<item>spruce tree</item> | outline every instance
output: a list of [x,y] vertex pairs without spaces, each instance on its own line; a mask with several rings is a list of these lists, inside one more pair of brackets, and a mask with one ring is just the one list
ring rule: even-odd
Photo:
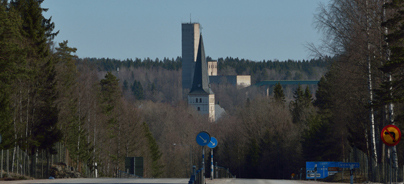
[[379,90],[377,94],[380,96],[378,100],[380,106],[381,105],[392,102],[395,103],[404,101],[404,77],[402,74],[402,70],[404,66],[404,48],[403,44],[404,34],[404,1],[397,0],[385,4],[385,8],[395,13],[393,15],[390,19],[382,23],[382,26],[386,27],[390,33],[386,34],[388,46],[386,46],[387,53],[389,50],[390,58],[383,65],[381,69],[385,74],[391,75],[392,79],[391,81],[387,80],[381,85],[381,90]]
[[152,176],[153,178],[157,178],[161,176],[163,173],[162,169],[163,169],[164,166],[160,164],[160,159],[162,155],[162,154],[160,151],[156,141],[149,129],[148,125],[144,122],[143,123],[143,129],[148,142],[148,145],[151,156],[152,166]]
[[283,86],[279,83],[278,82],[275,86],[274,91],[274,97],[276,101],[281,102],[286,102],[284,93],[282,87]]
[[16,133],[12,127],[12,120],[11,115],[13,111],[10,106],[11,104],[10,99],[14,92],[13,85],[17,79],[23,79],[25,70],[24,68],[26,61],[25,46],[23,45],[24,39],[21,34],[21,27],[22,21],[18,13],[13,9],[6,10],[6,5],[4,1],[0,6],[0,77],[0,133],[2,136],[2,142],[0,145],[0,149],[6,149],[11,147],[16,140],[14,134]]

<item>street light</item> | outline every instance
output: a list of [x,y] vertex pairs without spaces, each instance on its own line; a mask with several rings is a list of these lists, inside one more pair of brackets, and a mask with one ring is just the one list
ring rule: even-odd
[[[192,162],[192,145],[185,145],[179,144],[181,146],[190,146],[190,172],[192,176],[193,163]],[[178,145],[175,143],[173,143],[173,147],[174,146]]]

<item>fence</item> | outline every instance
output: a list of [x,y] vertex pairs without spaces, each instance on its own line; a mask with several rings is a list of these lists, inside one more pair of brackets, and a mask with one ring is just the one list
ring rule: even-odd
[[[51,171],[51,166],[54,166],[54,164],[58,164],[65,165],[66,169],[73,170],[73,167],[68,167],[73,165],[73,161],[69,157],[68,152],[62,144],[57,143],[54,148],[59,153],[55,154],[49,154],[49,159],[48,159],[45,151],[38,151],[33,155],[28,155],[25,150],[20,149],[18,146],[7,150],[0,150],[0,178],[8,177],[19,178],[27,177],[40,178],[49,178]],[[93,174],[88,166],[84,165],[83,167],[86,171],[82,171],[81,166],[79,169],[84,177],[88,177]],[[63,176],[66,177],[71,177],[69,176]],[[79,162],[80,167],[81,165]]]

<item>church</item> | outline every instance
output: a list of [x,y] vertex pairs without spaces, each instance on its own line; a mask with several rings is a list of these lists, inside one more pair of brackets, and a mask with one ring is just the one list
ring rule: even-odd
[[200,114],[204,114],[208,115],[210,121],[215,122],[215,95],[211,89],[209,82],[208,67],[206,60],[203,42],[202,35],[200,34],[199,42],[196,60],[193,74],[192,86],[188,95],[188,105],[194,107]]

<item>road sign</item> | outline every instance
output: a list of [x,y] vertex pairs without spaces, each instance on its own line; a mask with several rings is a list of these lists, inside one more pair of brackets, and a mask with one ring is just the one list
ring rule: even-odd
[[[333,175],[339,171],[330,170],[329,168],[333,168],[338,167],[338,163],[340,162],[306,162],[306,179],[323,179],[329,176]],[[317,164],[317,171],[315,170],[316,166]]]
[[201,131],[201,132],[197,134],[196,139],[196,141],[199,145],[204,146],[208,145],[210,142],[210,138],[211,138],[209,134],[210,133],[204,132],[206,131]]
[[381,138],[384,143],[385,144],[389,146],[394,146],[398,144],[400,142],[401,138],[401,132],[397,126],[393,125],[388,125],[384,127],[381,132]]
[[351,168],[349,167],[353,166],[353,168],[359,168],[360,166],[360,164],[356,162],[339,162],[339,163],[338,167],[341,168]]
[[215,148],[217,146],[218,142],[216,138],[212,137],[211,136],[210,141],[208,145],[209,148]]

